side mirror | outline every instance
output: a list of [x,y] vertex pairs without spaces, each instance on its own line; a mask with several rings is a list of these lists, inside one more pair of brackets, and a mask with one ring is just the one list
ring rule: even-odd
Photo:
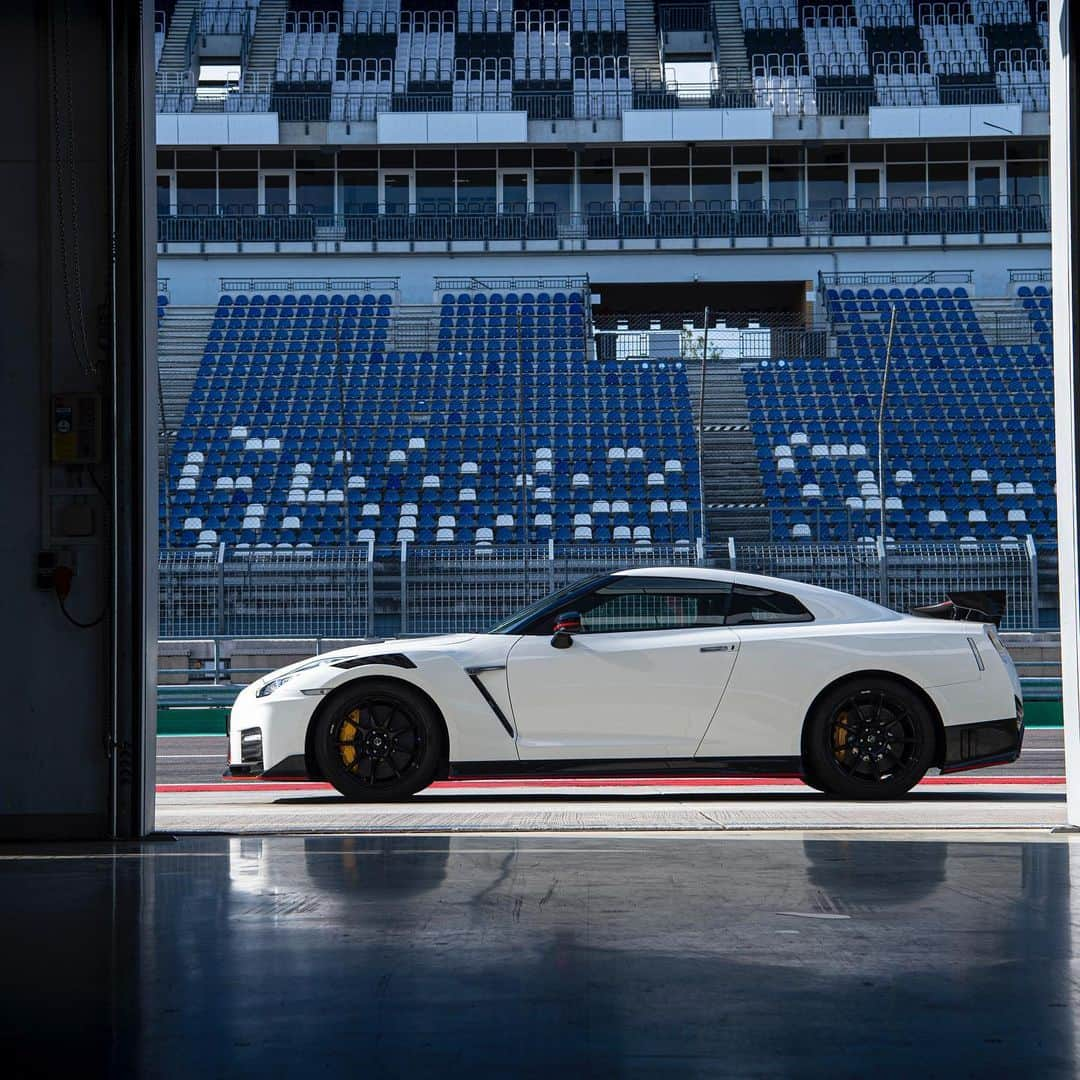
[[552,647],[562,649],[569,648],[572,643],[574,633],[580,633],[582,629],[579,612],[563,612],[557,617],[553,628],[554,632],[551,641]]

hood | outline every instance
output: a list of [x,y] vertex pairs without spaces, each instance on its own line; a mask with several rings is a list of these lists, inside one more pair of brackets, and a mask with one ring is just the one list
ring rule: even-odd
[[257,686],[269,680],[307,668],[341,659],[375,656],[385,653],[403,653],[409,656],[450,648],[467,643],[477,635],[470,634],[451,634],[438,636],[411,638],[381,639],[322,653],[273,670],[262,676],[250,685]]
[[421,651],[441,650],[464,644],[478,635],[470,634],[448,634],[444,635],[425,637],[381,639],[320,654],[320,658],[338,658],[371,656],[389,652],[410,654]]

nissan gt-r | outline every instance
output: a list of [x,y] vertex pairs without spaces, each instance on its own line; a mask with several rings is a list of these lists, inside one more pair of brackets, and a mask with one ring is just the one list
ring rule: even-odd
[[1014,665],[990,622],[909,616],[847,594],[806,584],[732,571],[681,567],[624,569],[581,580],[516,613],[486,632],[381,641],[341,649],[276,670],[246,687],[234,702],[229,725],[229,771],[233,776],[322,778],[352,801],[387,801],[413,796],[438,778],[492,776],[798,775],[822,792],[850,798],[890,798],[909,791],[932,768],[950,772],[1011,762],[1019,756],[1023,735],[1022,695]]

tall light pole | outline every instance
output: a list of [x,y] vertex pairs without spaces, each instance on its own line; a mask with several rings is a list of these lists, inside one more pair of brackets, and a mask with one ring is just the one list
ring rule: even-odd
[[894,302],[891,307],[891,313],[882,380],[877,422],[879,497],[879,530],[883,549],[886,542],[885,472],[884,425],[888,380],[890,372],[892,347],[896,321],[896,306]]
[[528,528],[527,456],[525,414],[525,378],[523,346],[522,321],[520,312],[516,315],[517,369],[516,403],[518,438],[518,464],[521,489],[519,511],[521,520],[520,525],[523,586],[525,598],[529,596]]
[[705,513],[705,488],[703,468],[704,422],[706,370],[708,339],[710,315],[710,309],[707,305],[704,310],[704,327],[703,332],[699,392],[698,449],[699,523],[699,536],[704,544],[706,540]]
[[338,392],[339,418],[339,443],[341,448],[344,480],[343,499],[344,523],[344,547],[349,547],[351,543],[351,524],[349,480],[353,455],[346,434],[346,403],[341,364],[341,316],[333,317],[335,336],[335,380]]

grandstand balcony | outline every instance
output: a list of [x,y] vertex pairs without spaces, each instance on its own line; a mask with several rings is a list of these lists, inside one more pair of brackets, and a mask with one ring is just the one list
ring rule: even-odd
[[[894,134],[903,137],[992,136],[985,126],[1015,134],[1044,135],[1049,122],[1046,9],[1024,2],[821,5],[740,1],[737,9],[702,1],[648,2],[627,12],[624,0],[575,0],[566,7],[500,2],[426,7],[385,0],[320,10],[301,5],[206,0],[173,19],[166,46],[164,14],[155,21],[159,116],[173,118],[159,127],[159,144],[289,142],[290,126],[330,143],[490,142],[494,138],[538,142],[561,136],[584,143],[617,136],[634,141],[706,139],[836,138],[831,118],[866,118],[874,138],[898,120],[889,109],[916,110]],[[201,59],[235,58],[240,77],[220,93],[199,95]],[[193,112],[219,112],[235,119],[213,128],[176,121]],[[483,118],[475,123],[445,123],[445,114]],[[842,137],[866,137],[844,125]],[[267,135],[267,121],[278,127],[278,138]]]
[[936,199],[836,200],[828,209],[798,209],[789,200],[738,202],[719,200],[590,203],[583,212],[562,211],[543,203],[480,207],[454,206],[452,202],[391,206],[374,204],[345,213],[321,213],[304,206],[189,207],[158,217],[158,236],[162,251],[181,250],[187,245],[234,245],[335,242],[343,249],[371,250],[372,245],[509,243],[522,246],[598,249],[633,241],[665,246],[667,241],[698,247],[759,244],[766,246],[842,245],[856,238],[958,238],[967,243],[995,242],[1006,236],[1009,243],[1046,243],[1050,209],[1036,196],[1010,201],[944,196]]
[[[758,110],[779,118],[808,119],[829,116],[867,117],[877,108],[949,105],[983,107],[1015,103],[1025,112],[1046,112],[1044,101],[1003,92],[1004,80],[986,72],[961,82],[932,78],[932,92],[927,92],[926,82],[899,70],[897,80],[854,84],[822,80],[818,85],[784,66],[782,57],[757,56],[753,75],[720,71],[709,82],[683,83],[672,79],[660,80],[614,68],[610,78],[555,81],[516,80],[506,85],[457,87],[448,80],[429,79],[429,85],[395,91],[390,81],[359,75],[352,81],[338,80],[333,91],[311,89],[302,70],[296,80],[256,86],[249,80],[231,87],[219,110],[231,114],[276,114],[279,124],[372,123],[381,115],[443,113],[521,114],[532,122],[617,120],[639,111]],[[194,111],[194,88],[175,78],[158,77],[156,111],[160,114],[182,114]],[[356,128],[357,141],[373,141],[364,128]],[[1033,81],[1034,68],[1024,71],[1024,82]],[[345,137],[355,134],[351,128],[338,133]],[[875,54],[875,67],[881,66],[880,54]],[[331,83],[329,70],[323,82]]]

